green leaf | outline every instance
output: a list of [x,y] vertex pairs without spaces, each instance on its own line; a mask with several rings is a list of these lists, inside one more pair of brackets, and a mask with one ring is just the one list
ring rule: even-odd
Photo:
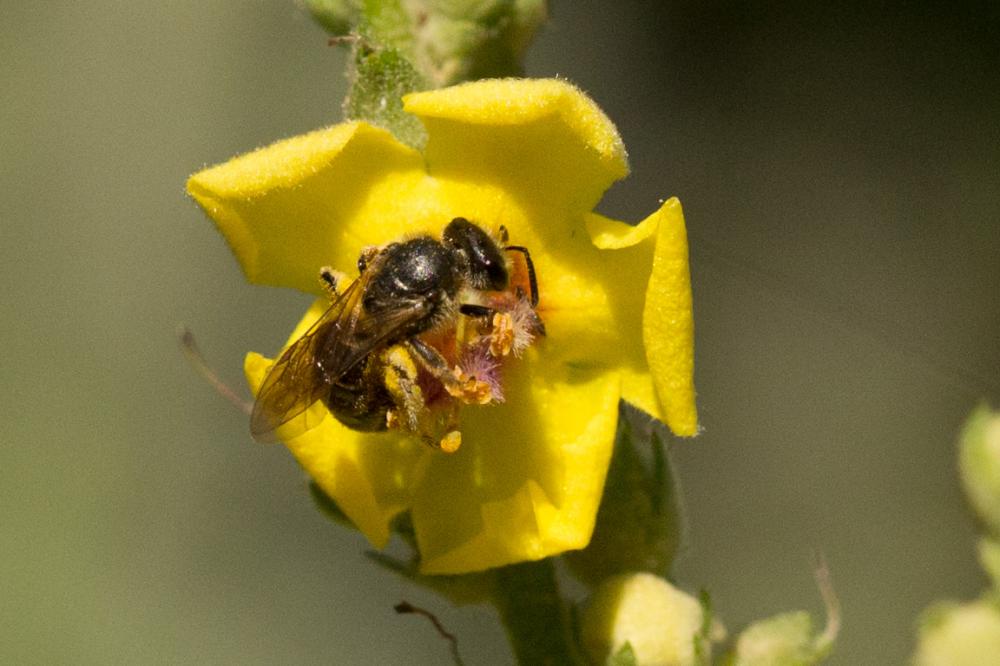
[[425,89],[427,84],[399,49],[389,46],[385,46],[362,34],[354,42],[352,83],[344,105],[345,119],[362,120],[389,130],[401,141],[415,148],[421,148],[426,141],[426,133],[417,118],[403,111],[402,96],[410,92]]
[[621,402],[617,436],[591,543],[583,550],[567,553],[564,557],[571,570],[584,582],[593,585],[614,574],[636,571],[647,571],[665,577],[680,546],[682,527],[678,487],[662,441],[665,429],[653,419],[633,406]]
[[[366,33],[372,38],[387,46],[397,49],[413,62],[414,51],[413,18],[401,0],[362,0],[363,8],[363,19],[360,25],[364,26]],[[419,15],[419,9],[413,13]]]
[[554,564],[551,558],[538,561],[511,565],[495,569],[496,583],[493,600],[506,630],[517,662],[525,666],[577,664],[583,662],[573,641],[569,607],[560,595]]

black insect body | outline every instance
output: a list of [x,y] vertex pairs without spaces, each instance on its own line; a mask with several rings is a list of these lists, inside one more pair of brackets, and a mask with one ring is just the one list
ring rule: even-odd
[[[345,426],[362,431],[386,430],[390,412],[401,407],[417,377],[409,357],[445,384],[456,381],[441,354],[418,338],[420,334],[454,321],[459,312],[481,318],[492,311],[480,305],[456,302],[464,291],[502,291],[508,288],[510,275],[505,249],[524,251],[532,289],[532,306],[538,301],[531,258],[522,247],[501,247],[483,229],[463,218],[456,218],[447,225],[440,240],[427,236],[391,243],[380,249],[366,251],[359,260],[360,277],[336,296],[332,304],[313,326],[284,352],[269,371],[259,391],[251,418],[251,434],[260,441],[277,441],[276,428],[289,424],[282,437],[294,437],[315,425],[316,419],[300,419],[293,429],[290,423],[320,400]],[[393,397],[385,378],[391,372],[404,396]],[[387,353],[396,345],[403,345],[409,354],[404,357]],[[406,405],[411,417],[416,408]]]
[[361,431],[381,431],[387,429],[387,414],[395,404],[382,379],[384,375],[384,364],[378,355],[372,354],[362,360],[331,383],[328,394],[321,398],[328,409],[340,422],[350,428]]

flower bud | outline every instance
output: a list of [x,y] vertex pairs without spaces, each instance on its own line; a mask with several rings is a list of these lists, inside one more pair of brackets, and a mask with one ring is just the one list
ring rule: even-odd
[[754,623],[742,632],[737,640],[730,663],[734,666],[767,666],[779,664],[791,664],[802,666],[820,663],[832,647],[832,642],[816,634],[810,614],[804,611],[796,611],[777,615]]
[[983,405],[974,410],[966,422],[959,440],[959,466],[962,483],[969,502],[979,518],[992,535],[1000,535],[1000,414],[993,413],[987,406]]
[[995,592],[1000,593],[1000,540],[987,537],[983,537],[978,544],[978,550],[979,560],[981,565],[990,578],[993,584]]
[[966,604],[941,603],[925,611],[919,631],[918,647],[912,661],[912,666],[973,666],[995,664],[1000,651],[1000,610],[991,602],[983,600]]
[[305,0],[305,5],[316,21],[334,35],[347,35],[357,23],[361,14],[361,0]]
[[[696,642],[703,640],[702,630],[704,615],[703,608],[697,599],[679,590],[663,579],[648,573],[632,573],[615,576],[602,583],[589,601],[582,618],[582,641],[594,663],[604,664],[608,657],[618,653],[628,642],[635,658],[635,663],[641,666],[685,666],[697,663]],[[707,654],[708,645],[706,640],[703,648]]]

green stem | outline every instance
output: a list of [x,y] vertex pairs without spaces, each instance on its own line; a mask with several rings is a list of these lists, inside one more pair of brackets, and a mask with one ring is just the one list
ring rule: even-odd
[[551,558],[539,561],[513,565],[497,569],[494,601],[506,630],[518,664],[534,666],[558,666],[582,664],[572,637],[569,611],[559,592],[554,565]]

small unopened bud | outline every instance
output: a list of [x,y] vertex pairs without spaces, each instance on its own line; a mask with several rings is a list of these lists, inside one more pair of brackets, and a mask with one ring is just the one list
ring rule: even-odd
[[938,604],[925,611],[919,631],[918,644],[911,666],[984,666],[996,664],[1000,649],[1000,610],[990,601],[983,600],[966,604]]
[[979,562],[992,581],[995,591],[1000,594],[1000,541],[994,538],[985,537],[980,540],[978,546]]
[[819,663],[822,657],[816,650],[815,632],[810,614],[804,611],[797,611],[782,614],[756,622],[743,631],[736,642],[732,663],[736,666],[767,666],[781,664],[807,665]]
[[977,408],[971,415],[966,422],[959,440],[959,465],[962,483],[970,504],[986,528],[995,536],[1000,536],[1000,414],[994,413],[984,405]]
[[697,663],[696,642],[703,640],[702,633],[704,614],[702,606],[697,599],[679,590],[663,579],[648,573],[630,573],[612,577],[601,584],[589,601],[582,618],[582,641],[595,664],[603,664],[609,656],[618,653],[628,642],[639,666],[689,666]]
[[821,632],[814,628],[812,616],[804,611],[787,612],[755,622],[741,632],[726,663],[730,666],[811,666],[821,663],[830,653],[840,629],[840,615],[839,602],[834,591],[829,569],[821,555],[815,574],[818,587],[826,608],[826,625]]

